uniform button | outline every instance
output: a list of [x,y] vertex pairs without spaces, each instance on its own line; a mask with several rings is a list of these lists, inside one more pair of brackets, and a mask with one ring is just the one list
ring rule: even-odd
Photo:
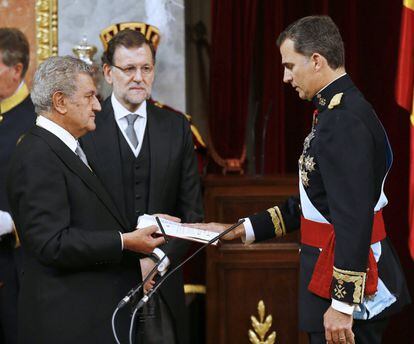
[[137,180],[135,182],[136,185],[140,184],[140,182],[141,181]]
[[141,197],[141,195],[136,194],[135,197],[136,199],[140,199]]
[[135,212],[136,214],[140,214],[142,212],[140,210],[136,210]]
[[135,169],[137,170],[141,167],[139,165],[135,165]]

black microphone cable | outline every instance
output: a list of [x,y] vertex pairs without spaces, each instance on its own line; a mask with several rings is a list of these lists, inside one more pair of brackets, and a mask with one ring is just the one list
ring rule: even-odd
[[128,293],[118,304],[112,315],[111,323],[112,325],[112,331],[117,344],[121,344],[117,336],[115,325],[115,321],[117,312],[127,304],[131,301],[131,300],[141,289],[143,285],[145,285],[153,274],[158,268],[166,256],[165,254],[156,264],[153,268],[147,275],[143,281],[137,286],[131,289]]

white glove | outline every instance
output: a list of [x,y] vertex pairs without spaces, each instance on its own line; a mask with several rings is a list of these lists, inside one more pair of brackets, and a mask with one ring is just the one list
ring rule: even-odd
[[14,223],[11,216],[8,212],[2,211],[0,209],[0,236],[13,232],[14,224]]

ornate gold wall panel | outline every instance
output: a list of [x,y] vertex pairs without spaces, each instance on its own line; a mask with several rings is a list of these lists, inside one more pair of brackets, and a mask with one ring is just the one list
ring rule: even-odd
[[36,31],[37,53],[37,64],[41,63],[50,56],[57,56],[58,52],[58,0],[36,0]]

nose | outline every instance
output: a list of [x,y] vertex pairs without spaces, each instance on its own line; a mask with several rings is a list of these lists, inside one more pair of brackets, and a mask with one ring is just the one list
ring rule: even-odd
[[292,75],[290,71],[286,68],[284,68],[284,71],[283,82],[288,83],[290,83],[292,80]]
[[101,106],[99,101],[95,95],[94,94],[93,103],[93,108],[92,106],[93,111],[97,111],[96,112],[101,110]]
[[136,82],[141,82],[142,80],[142,75],[140,67],[139,69],[138,67],[134,75],[134,79],[132,79]]

